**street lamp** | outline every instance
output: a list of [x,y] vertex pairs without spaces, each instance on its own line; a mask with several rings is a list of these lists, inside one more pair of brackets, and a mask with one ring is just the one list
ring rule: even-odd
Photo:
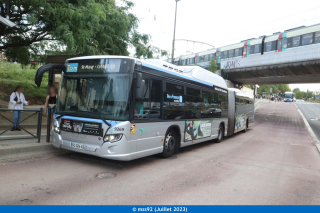
[[175,36],[176,24],[177,10],[177,5],[178,1],[181,1],[179,0],[175,0],[176,2],[175,16],[174,31],[173,39],[172,52],[172,64],[174,64],[174,54],[175,40]]

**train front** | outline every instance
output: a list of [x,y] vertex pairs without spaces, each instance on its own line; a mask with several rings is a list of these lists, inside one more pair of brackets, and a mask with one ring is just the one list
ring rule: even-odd
[[82,57],[70,59],[66,61],[62,77],[56,109],[53,122],[52,144],[56,147],[106,158],[120,160],[131,160],[134,156],[135,146],[128,143],[131,125],[129,119],[131,87],[133,80],[133,75],[135,64],[135,59],[124,57],[101,56],[97,57],[91,57]]

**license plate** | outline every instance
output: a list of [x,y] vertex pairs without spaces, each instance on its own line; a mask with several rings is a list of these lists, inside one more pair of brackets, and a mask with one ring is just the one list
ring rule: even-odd
[[76,143],[72,143],[71,142],[70,147],[78,149],[85,149],[85,145]]

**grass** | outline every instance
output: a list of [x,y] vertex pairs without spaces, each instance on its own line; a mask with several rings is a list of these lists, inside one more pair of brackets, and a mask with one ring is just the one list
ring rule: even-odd
[[27,100],[31,100],[31,104],[43,104],[47,95],[48,78],[48,74],[43,75],[43,79],[40,89],[35,85],[34,80],[35,74],[39,66],[33,69],[29,66],[23,69],[20,64],[16,64],[9,62],[0,62],[0,97],[2,100],[4,95],[11,95],[16,86],[21,85],[23,88],[23,92]]

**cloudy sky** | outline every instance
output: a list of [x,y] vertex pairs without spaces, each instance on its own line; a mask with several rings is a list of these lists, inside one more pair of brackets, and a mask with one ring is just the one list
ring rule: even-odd
[[[265,1],[257,0],[225,0],[221,1],[207,0],[179,0],[178,5],[176,35],[176,39],[184,39],[202,42],[218,47],[239,42],[242,40],[270,34],[303,25],[310,25],[320,23],[320,0],[306,0],[302,1],[282,0],[284,1],[274,0]],[[136,5],[133,11],[141,20],[139,28],[140,32],[152,35],[152,44],[160,48],[171,52],[173,35],[175,8],[175,0],[133,0]],[[177,56],[210,49],[210,46],[203,44],[194,44],[193,42],[177,41],[176,46],[175,56]],[[289,85],[293,88],[298,87],[302,90],[312,89],[310,90],[320,89],[320,84],[310,84],[308,85]]]

